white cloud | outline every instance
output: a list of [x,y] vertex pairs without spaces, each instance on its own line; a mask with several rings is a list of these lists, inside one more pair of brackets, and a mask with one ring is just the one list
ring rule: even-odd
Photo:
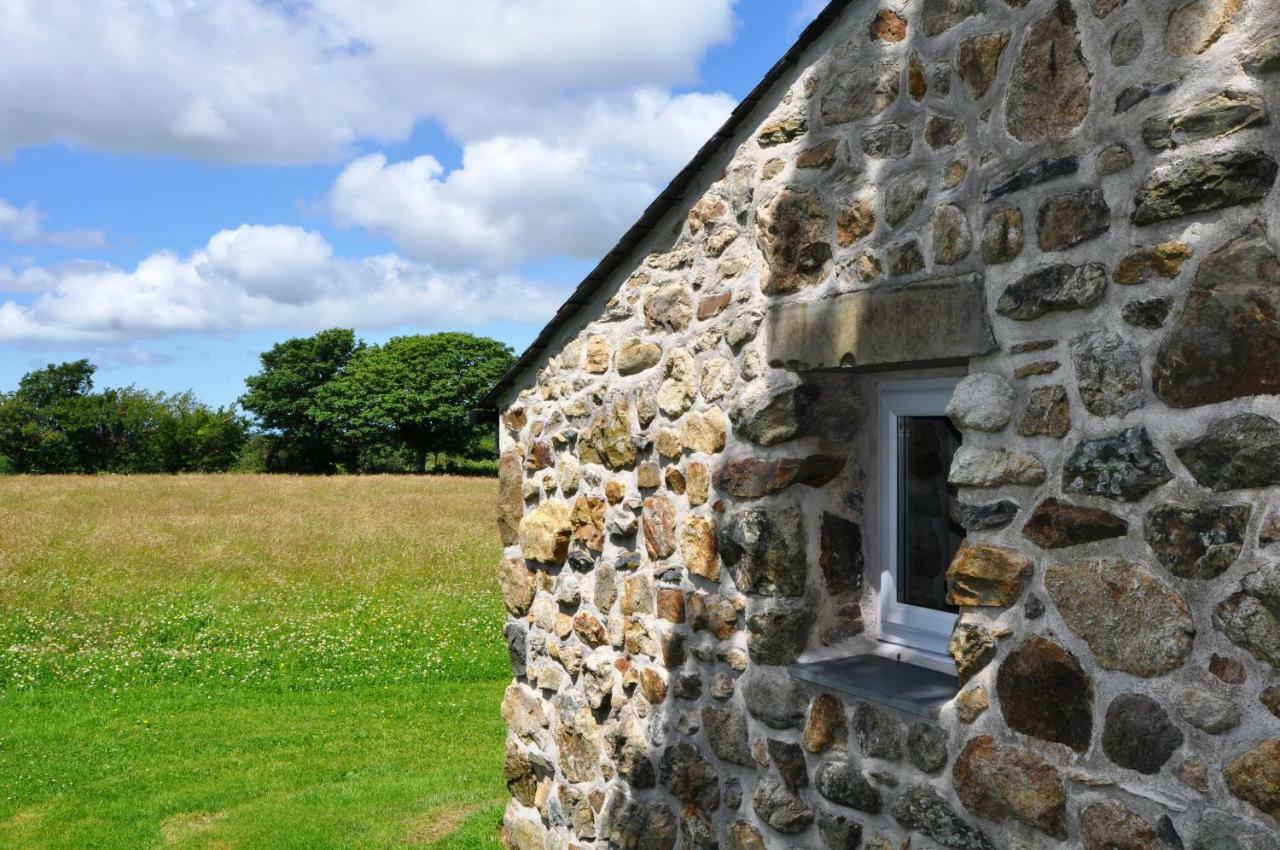
[[0,198],[0,238],[18,244],[32,245],[37,244],[76,249],[104,247],[106,243],[105,235],[100,230],[82,229],[63,231],[49,231],[42,226],[44,217],[34,205],[29,204],[20,208]]
[[579,112],[568,108],[544,117],[536,133],[492,137],[465,146],[462,167],[447,173],[431,155],[391,164],[379,153],[357,159],[343,170],[331,191],[330,204],[339,225],[362,227],[393,239],[409,257],[451,266],[474,265],[501,267],[553,255],[594,257],[607,248],[649,203],[663,185],[724,120],[734,104],[727,96],[695,94],[673,96],[647,89],[634,94],[626,105],[598,102]]
[[557,288],[510,276],[485,276],[473,272],[443,273],[430,266],[390,254],[355,260],[334,256],[330,245],[318,234],[294,227],[245,226],[215,234],[206,247],[184,258],[163,251],[149,256],[130,271],[101,263],[0,272],[0,291],[11,291],[9,281],[39,278],[38,295],[22,300],[11,298],[0,303],[0,342],[68,341],[108,343],[183,333],[224,333],[264,328],[315,329],[339,324],[373,330],[411,324],[427,328],[475,327],[493,321],[527,321],[530,315],[549,315],[564,293]]
[[0,149],[58,141],[114,150],[160,152],[236,161],[297,162],[343,159],[360,139],[380,143],[403,140],[420,120],[437,119],[457,138],[470,139],[505,134],[572,92],[587,99],[628,93],[638,86],[667,86],[696,80],[698,62],[707,48],[732,36],[734,0],[385,0],[121,0],[93,3],[6,0],[0,7],[5,49],[0,55]]

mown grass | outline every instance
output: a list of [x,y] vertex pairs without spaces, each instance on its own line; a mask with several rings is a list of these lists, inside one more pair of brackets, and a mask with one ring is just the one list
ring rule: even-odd
[[492,519],[493,482],[485,479],[217,477],[0,478],[0,846],[24,848],[318,848],[493,847],[504,791],[501,780],[502,724],[497,708],[508,671],[500,634],[502,615],[492,569],[499,555]]

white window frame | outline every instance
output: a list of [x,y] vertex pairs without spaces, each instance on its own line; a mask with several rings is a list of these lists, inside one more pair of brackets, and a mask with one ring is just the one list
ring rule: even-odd
[[960,378],[885,382],[879,388],[879,461],[880,557],[883,565],[880,574],[879,597],[880,640],[948,662],[947,646],[957,615],[897,602],[898,532],[898,426],[900,418],[908,416],[943,416]]

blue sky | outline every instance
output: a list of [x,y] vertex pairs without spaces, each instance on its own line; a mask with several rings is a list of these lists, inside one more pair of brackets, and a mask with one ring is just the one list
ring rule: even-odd
[[204,0],[136,0],[101,16],[34,0],[13,0],[0,11],[0,25],[25,47],[0,60],[0,153],[0,391],[12,389],[23,372],[47,362],[88,357],[99,363],[98,385],[190,390],[214,404],[232,403],[262,351],[278,340],[336,325],[353,327],[370,342],[398,334],[458,328],[495,336],[521,350],[564,296],[783,52],[823,4],[809,0],[498,0],[387,0],[372,14],[359,0]]

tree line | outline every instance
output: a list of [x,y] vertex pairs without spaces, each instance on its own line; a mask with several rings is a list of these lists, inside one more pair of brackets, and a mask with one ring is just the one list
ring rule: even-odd
[[381,345],[365,344],[349,329],[332,329],[279,343],[260,356],[260,371],[246,379],[246,391],[232,407],[210,407],[189,393],[152,393],[132,387],[95,390],[95,366],[88,359],[51,365],[25,374],[16,391],[0,394],[0,473],[167,473],[239,471],[314,474],[441,471],[492,473],[495,448],[492,429],[470,423],[470,412],[514,360],[512,349],[496,340],[455,332],[396,337]]

